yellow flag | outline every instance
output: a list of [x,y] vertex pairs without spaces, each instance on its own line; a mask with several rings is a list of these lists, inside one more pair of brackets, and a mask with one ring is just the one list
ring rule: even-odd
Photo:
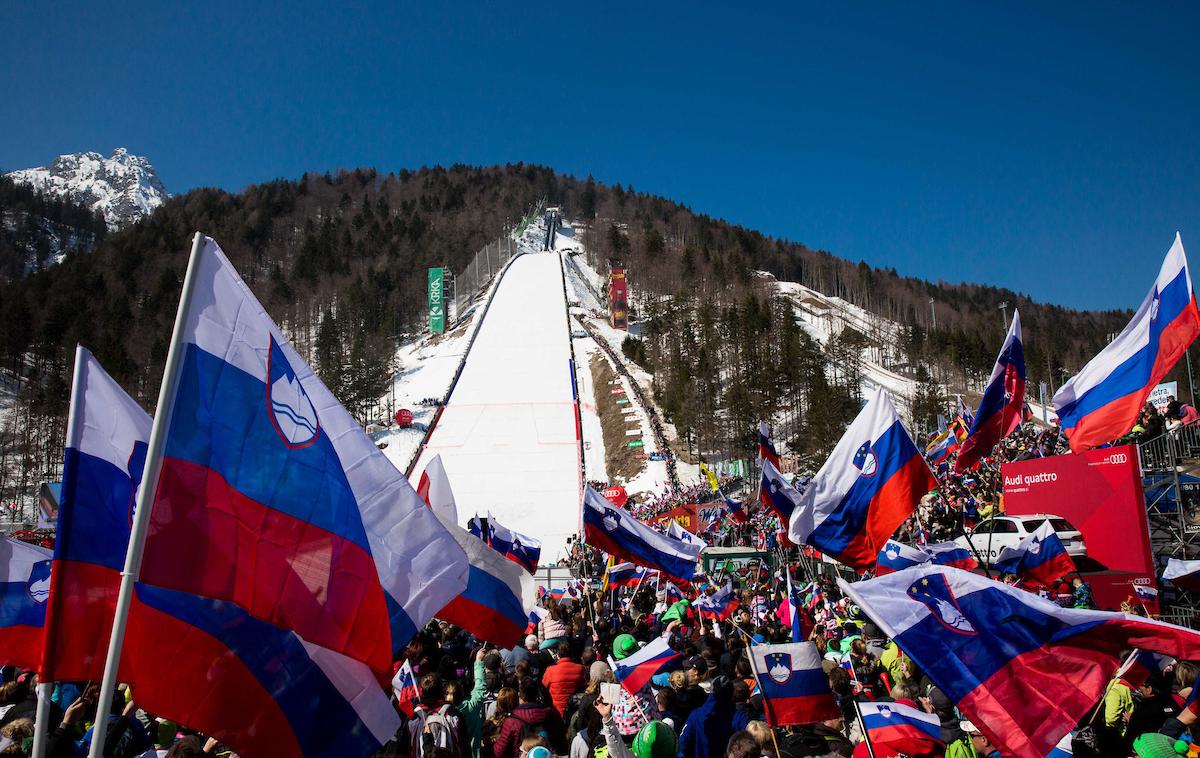
[[719,485],[717,477],[713,471],[702,462],[699,465],[701,473],[706,477],[709,482],[711,487],[714,492],[718,491]]

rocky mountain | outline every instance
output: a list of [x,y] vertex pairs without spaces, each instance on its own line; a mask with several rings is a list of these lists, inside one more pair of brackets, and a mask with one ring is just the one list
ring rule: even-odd
[[122,228],[149,215],[170,196],[147,158],[131,154],[126,148],[116,148],[108,159],[95,152],[60,155],[49,166],[16,170],[5,175],[20,184],[26,184],[46,195],[63,198],[102,214],[110,231]]

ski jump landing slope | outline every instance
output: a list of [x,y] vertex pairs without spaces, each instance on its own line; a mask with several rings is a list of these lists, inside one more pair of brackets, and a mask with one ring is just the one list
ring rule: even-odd
[[542,556],[545,564],[564,556],[567,537],[578,532],[580,513],[580,470],[573,388],[570,370],[570,341],[559,256],[552,253],[526,253],[513,260],[499,285],[459,379],[412,473],[416,482],[431,456],[440,453],[454,493],[461,525],[475,515],[493,515],[502,525],[543,541]]

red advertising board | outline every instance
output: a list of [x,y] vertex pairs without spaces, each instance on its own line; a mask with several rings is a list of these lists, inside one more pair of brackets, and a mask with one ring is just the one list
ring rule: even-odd
[[695,534],[699,526],[698,512],[700,506],[696,504],[685,504],[672,509],[651,519],[649,523],[653,525],[665,524],[670,521],[675,521],[683,528]]
[[1135,447],[1131,445],[1003,464],[1002,469],[1005,512],[1010,515],[1051,514],[1063,517],[1082,533],[1088,556],[1077,561],[1078,567],[1093,589],[1098,605],[1103,608],[1116,608],[1133,593],[1133,584],[1156,586],[1155,573],[1140,468]]
[[412,411],[408,409],[402,408],[396,411],[394,418],[397,425],[403,428],[410,427],[414,419]]
[[627,491],[622,486],[615,486],[604,489],[602,496],[619,507],[624,507],[628,499]]
[[609,294],[609,306],[611,317],[611,323],[614,328],[623,329],[628,329],[628,297],[626,277],[624,270],[620,268],[613,268],[610,273]]

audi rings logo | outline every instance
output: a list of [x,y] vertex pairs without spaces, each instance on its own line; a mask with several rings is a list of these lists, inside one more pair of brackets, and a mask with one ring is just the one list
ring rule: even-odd
[[1112,465],[1115,465],[1128,463],[1129,458],[1127,453],[1116,453],[1109,456],[1105,459],[1105,463]]

